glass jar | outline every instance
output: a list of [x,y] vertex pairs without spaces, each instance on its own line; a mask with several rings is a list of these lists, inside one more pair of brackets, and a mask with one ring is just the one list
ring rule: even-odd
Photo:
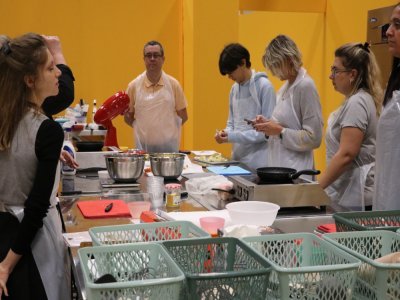
[[179,207],[181,200],[181,192],[182,188],[181,184],[174,183],[170,183],[165,185],[166,205],[168,207]]

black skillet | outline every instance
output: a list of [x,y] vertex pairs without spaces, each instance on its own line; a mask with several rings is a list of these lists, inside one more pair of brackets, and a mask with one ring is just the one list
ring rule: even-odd
[[288,183],[302,175],[316,175],[320,174],[320,170],[308,169],[297,171],[296,169],[279,167],[265,167],[261,168],[256,168],[257,174],[262,182],[277,183]]

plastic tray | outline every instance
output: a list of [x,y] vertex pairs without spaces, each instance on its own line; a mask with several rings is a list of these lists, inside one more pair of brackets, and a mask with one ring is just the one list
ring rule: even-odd
[[349,231],[377,230],[386,230],[395,231],[400,228],[400,210],[395,210],[391,211],[373,211],[351,212],[345,212],[332,214],[335,221],[338,232]]
[[361,263],[358,259],[311,233],[298,233],[294,234],[284,234],[266,235],[254,237],[247,237],[243,240],[249,244],[252,248],[261,253],[266,260],[271,263],[273,270],[268,281],[267,294],[266,299],[304,299],[311,300],[352,299],[352,288],[355,282],[357,269]]
[[110,226],[94,227],[89,229],[89,233],[92,239],[93,245],[105,245],[122,244],[142,242],[155,242],[167,240],[199,238],[207,238],[211,236],[199,227],[188,221],[169,221],[167,222],[160,222],[136,224]]
[[358,274],[354,293],[357,299],[389,299],[394,300],[400,299],[400,263],[393,264],[389,263],[381,263],[374,260],[394,252],[400,251],[400,236],[393,232],[387,231],[363,231],[361,232],[346,232],[326,234],[323,238],[347,251],[361,260],[362,263],[358,270]]
[[[183,273],[161,245],[153,243],[149,244],[135,244],[80,248],[78,253],[82,268],[84,277],[87,296],[88,299],[102,300],[109,299],[179,299],[182,295],[182,289],[184,285],[184,275]],[[95,283],[96,280],[106,274],[111,274],[118,282],[102,283]]]
[[270,264],[266,261],[246,244],[238,239],[232,238],[212,238],[206,239],[167,241],[162,243],[166,248],[173,258],[182,269],[186,277],[186,290],[185,299],[205,299],[209,300],[218,299],[265,299],[266,285],[270,272]]

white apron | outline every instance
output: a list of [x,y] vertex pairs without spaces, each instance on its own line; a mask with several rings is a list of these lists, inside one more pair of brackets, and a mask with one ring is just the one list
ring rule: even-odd
[[377,125],[376,152],[376,161],[375,186],[373,208],[375,210],[400,210],[400,186],[399,182],[400,176],[400,106],[400,91],[394,91],[392,99],[390,101],[383,110]]
[[172,88],[167,76],[163,71],[161,76],[164,86],[156,92],[149,94],[142,91],[143,83],[146,77],[146,72],[141,74],[136,86],[135,119],[133,124],[135,135],[135,141],[137,149],[142,149],[148,152],[178,152],[179,148],[182,119],[176,113],[174,96]]
[[[344,172],[338,179],[325,189],[325,191],[332,201],[344,207],[350,208],[353,210],[365,210],[365,203],[364,194],[367,175],[375,163],[363,164],[356,158],[354,161],[356,165],[352,164],[351,168]],[[329,165],[331,159],[339,149],[340,144],[332,132],[333,125],[337,122],[337,118],[341,109],[341,107],[329,116],[326,134],[326,144],[327,160]]]
[[[43,220],[43,227],[37,233],[31,245],[32,253],[43,283],[44,288],[48,299],[67,300],[71,300],[71,283],[70,264],[67,249],[62,236],[62,227],[60,217],[56,208],[57,200],[55,196],[57,192],[60,176],[60,165],[58,165],[53,191],[50,200],[50,207],[46,216]],[[21,222],[24,215],[23,207],[12,206],[8,208],[18,219]]]
[[[268,166],[273,167],[286,167],[298,170],[310,169],[314,168],[313,151],[305,151],[301,152],[288,149],[283,145],[282,140],[279,136],[270,136],[268,142]],[[294,83],[288,89],[288,83],[287,81],[277,93],[277,103],[272,115],[272,119],[282,125],[283,127],[297,130],[301,130],[302,126],[295,111],[293,103],[293,88],[306,76],[306,69],[300,69],[299,73]]]
[[[250,96],[247,98],[239,98],[239,85],[235,90],[232,98],[233,112],[233,126],[235,131],[246,131],[254,128],[250,125],[243,119],[245,118],[250,119],[254,119],[256,115],[261,114],[261,106],[257,94],[254,77],[255,72],[252,72],[249,85]],[[232,159],[240,161],[250,167],[254,169],[267,166],[267,161],[268,143],[251,143],[246,144],[242,143],[233,143],[232,148]]]

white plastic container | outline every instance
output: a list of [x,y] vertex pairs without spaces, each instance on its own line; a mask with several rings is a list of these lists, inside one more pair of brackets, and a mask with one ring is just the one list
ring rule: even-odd
[[[66,128],[64,134],[64,140],[63,147],[62,149],[68,152],[73,158],[74,159],[76,159],[76,152],[71,139],[71,128]],[[76,173],[76,169],[73,168],[64,163],[62,163],[62,167],[61,171],[63,175],[75,175]]]
[[254,201],[240,201],[236,202],[230,203],[225,206],[230,216],[232,223],[237,224],[249,225],[266,226],[270,226],[275,220],[280,206],[276,204],[268,202]]

